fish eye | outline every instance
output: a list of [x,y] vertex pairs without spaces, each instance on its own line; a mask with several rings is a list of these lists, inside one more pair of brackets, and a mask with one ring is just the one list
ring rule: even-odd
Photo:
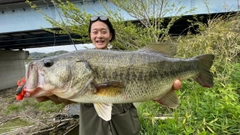
[[44,66],[47,67],[51,67],[53,64],[54,63],[53,60],[49,59],[45,59],[47,60],[44,60]]

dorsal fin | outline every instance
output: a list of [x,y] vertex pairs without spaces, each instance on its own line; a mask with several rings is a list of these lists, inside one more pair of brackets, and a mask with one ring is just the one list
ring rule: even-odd
[[146,46],[138,51],[148,52],[152,52],[161,53],[165,54],[169,56],[173,56],[176,55],[177,51],[177,45],[173,43],[167,42],[158,42],[160,43],[155,43],[151,45]]

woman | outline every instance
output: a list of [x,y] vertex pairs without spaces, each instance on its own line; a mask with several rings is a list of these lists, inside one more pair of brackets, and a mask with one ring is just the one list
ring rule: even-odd
[[[114,104],[113,106],[112,115],[112,119],[109,121],[105,121],[100,118],[97,114],[92,104],[81,104],[80,111],[80,135],[97,135],[139,135],[140,127],[139,119],[138,118],[136,107],[131,103],[128,104]],[[103,16],[94,16],[90,19],[89,30],[89,35],[91,40],[95,47],[95,49],[108,49],[108,44],[115,39],[115,31],[113,28],[111,23],[107,17]],[[181,82],[177,81],[174,83],[174,87],[177,89],[181,87],[179,83]]]
[[[137,111],[135,107],[132,103],[128,103],[130,104],[114,104],[112,110],[112,119],[109,121],[105,121],[98,116],[92,104],[81,104],[80,107],[80,120],[79,118],[80,124],[80,135],[114,135],[138,135],[140,130],[140,125],[139,120],[137,115]],[[89,35],[91,40],[95,47],[95,49],[108,49],[108,44],[115,39],[115,32],[108,18],[104,16],[95,16],[91,18],[89,28]]]
[[[109,121],[105,121],[98,116],[93,106],[93,104],[80,104],[79,129],[80,135],[139,135],[140,129],[140,125],[138,117],[136,108],[135,107],[132,103],[127,103],[129,104],[114,104],[112,110],[112,119]],[[90,19],[89,30],[89,35],[92,42],[95,47],[95,49],[108,49],[108,44],[115,39],[115,31],[111,23],[107,17],[103,16],[94,16]],[[56,103],[62,103],[60,102],[67,104],[71,102],[67,101],[69,100],[61,99],[55,96],[50,96],[52,97],[43,97],[36,99],[39,101],[44,101],[49,99]],[[177,90],[181,88],[181,83],[178,79],[174,82],[173,89]]]

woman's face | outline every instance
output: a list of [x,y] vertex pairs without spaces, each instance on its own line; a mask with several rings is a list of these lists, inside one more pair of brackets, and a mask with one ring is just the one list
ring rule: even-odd
[[91,40],[94,45],[96,49],[107,49],[108,44],[112,37],[112,34],[111,34],[109,29],[107,25],[104,23],[100,21],[95,21],[97,22],[92,23],[90,32],[90,36]]

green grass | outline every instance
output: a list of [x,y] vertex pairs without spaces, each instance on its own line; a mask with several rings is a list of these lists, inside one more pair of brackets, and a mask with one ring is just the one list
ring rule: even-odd
[[[215,55],[214,63],[211,69],[214,75],[214,87],[209,89],[201,87],[200,85],[193,81],[183,81],[183,88],[177,92],[181,101],[179,107],[173,110],[162,106],[152,101],[146,102],[140,105],[138,109],[141,125],[141,135],[209,135],[213,134],[220,135],[236,135],[240,134],[240,82],[239,84],[240,76],[240,45],[239,47],[240,39],[239,29],[240,27],[239,15],[234,17],[225,19],[221,18],[210,20],[208,25],[201,24],[200,22],[196,21],[199,25],[199,35],[189,35],[177,38],[178,46],[178,57],[189,58],[201,54],[205,54],[210,53]],[[173,118],[164,120],[155,120],[156,117],[165,115],[170,116]]]
[[41,128],[34,124],[41,123],[42,123],[42,120],[46,125],[46,118],[50,118],[54,114],[58,113],[62,111],[64,106],[63,104],[57,105],[50,101],[42,102],[38,102],[34,100],[36,99],[31,98],[27,98],[21,101],[16,101],[14,96],[9,98],[4,99],[4,105],[1,111],[0,112],[2,120],[1,119],[0,126],[0,133],[13,132],[15,133],[17,129],[21,129],[24,127],[29,128],[25,130],[30,131],[33,127],[26,127],[29,126],[34,125],[34,129],[35,130],[37,130],[37,128]]
[[10,131],[12,130],[16,130],[14,129],[19,128],[32,125],[34,123],[28,120],[26,120],[19,118],[15,118],[17,119],[13,119],[8,121],[4,123],[0,126],[0,133],[5,133]]
[[[185,81],[183,84],[183,88],[179,91],[177,91],[180,98],[181,102],[178,108],[174,109],[175,110],[164,107],[157,103],[152,101],[146,102],[142,104],[138,107],[138,111],[142,128],[141,133],[143,135],[182,135],[190,135],[194,134],[201,135],[220,134],[218,135],[227,134],[232,135],[236,134],[240,134],[240,107],[239,96],[236,90],[237,89],[236,85],[231,82],[226,86],[216,84],[214,87],[209,89],[201,87],[200,85],[194,82],[189,82]],[[154,120],[155,117],[160,116],[166,116],[164,115],[173,117],[165,120]]]
[[36,111],[40,111],[52,113],[50,112],[58,112],[62,110],[64,106],[65,105],[61,104],[57,105],[50,101],[42,102],[37,102],[33,99],[24,99],[23,101],[19,101],[19,103],[14,103],[9,105],[5,111],[6,113],[10,114],[14,112],[17,113],[15,112],[20,112],[25,110],[31,108]]

